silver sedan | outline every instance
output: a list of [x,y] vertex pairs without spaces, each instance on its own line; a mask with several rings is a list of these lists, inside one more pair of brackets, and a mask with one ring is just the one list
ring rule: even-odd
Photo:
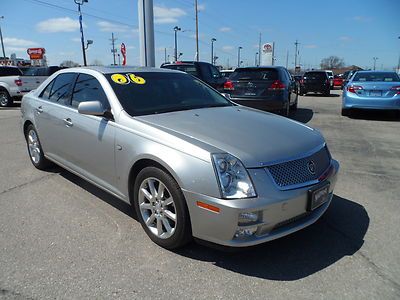
[[163,247],[172,249],[185,245],[194,237],[214,243],[236,247],[250,246],[281,237],[310,225],[323,215],[331,201],[339,165],[331,156],[323,137],[317,130],[283,117],[237,105],[194,77],[178,71],[148,68],[75,68],[60,71],[49,77],[38,89],[27,94],[22,101],[22,122],[30,159],[36,168],[45,169],[54,163],[70,171],[119,198],[132,204],[145,231],[154,242]]

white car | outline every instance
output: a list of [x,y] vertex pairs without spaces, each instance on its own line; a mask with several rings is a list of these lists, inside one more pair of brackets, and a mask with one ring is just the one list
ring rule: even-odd
[[22,90],[22,82],[21,77],[22,73],[17,67],[5,66],[1,66],[0,69],[0,107],[5,107],[13,105],[13,99],[21,99],[24,94],[25,94]]
[[330,85],[330,89],[333,89],[334,87],[334,76],[333,71],[329,70],[325,70],[325,71],[327,74],[329,78]]

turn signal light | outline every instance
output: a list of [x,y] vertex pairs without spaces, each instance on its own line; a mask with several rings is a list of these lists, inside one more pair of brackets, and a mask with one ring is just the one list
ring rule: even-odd
[[232,82],[233,81],[227,80],[224,84],[224,89],[227,90],[234,90],[234,86]]
[[349,86],[347,87],[347,91],[352,93],[356,93],[357,90],[362,90],[364,89],[360,86],[353,85],[355,86]]
[[196,202],[196,203],[198,207],[200,207],[204,209],[209,210],[213,212],[218,213],[220,212],[220,208],[203,202],[199,201]]

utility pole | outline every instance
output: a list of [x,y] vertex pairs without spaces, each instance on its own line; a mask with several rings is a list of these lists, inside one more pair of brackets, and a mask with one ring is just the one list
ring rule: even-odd
[[181,28],[177,26],[176,26],[173,28],[174,32],[174,42],[175,46],[174,53],[174,61],[176,62],[178,59],[178,51],[177,46],[178,48],[177,39],[177,31],[181,31]]
[[295,73],[298,73],[296,72],[297,62],[298,48],[299,42],[298,44],[298,40],[296,40],[295,45]]
[[263,34],[259,33],[259,42],[258,57],[258,66],[262,65],[261,64],[261,45],[262,35]]
[[139,23],[140,51],[140,62],[141,66],[151,67],[155,67],[155,57],[154,34],[154,23],[153,4],[153,0],[138,0],[138,19]]
[[373,57],[374,62],[373,67],[374,72],[376,69],[376,62],[378,59],[378,57]]
[[[6,59],[5,50],[4,46],[2,33],[1,29],[1,25],[0,28],[0,37],[2,48],[3,56],[4,60]],[[4,16],[1,16],[0,19],[4,19]]]
[[198,25],[198,2],[199,1],[195,0],[195,11],[196,27],[196,61],[199,61],[199,42]]
[[86,2],[87,4],[88,0],[74,0],[74,1],[78,6],[79,18],[81,37],[81,42],[83,57],[84,66],[87,66],[86,55],[84,39],[84,35],[83,30],[82,20],[81,5]]
[[216,40],[217,39],[213,38],[211,40],[211,64],[214,64],[214,51],[213,44]]
[[111,42],[112,47],[111,52],[113,56],[113,65],[116,65],[116,55],[117,49],[115,49],[115,42],[117,39],[118,38],[114,38],[114,33],[112,33],[112,38],[108,40],[112,41]]
[[164,61],[166,64],[167,60],[167,48],[164,48]]
[[289,55],[289,50],[287,50],[286,61],[286,69],[288,69],[288,65]]
[[240,67],[240,62],[241,64],[240,57],[240,51],[242,48],[240,45],[238,48],[238,60],[237,67]]
[[257,60],[259,52],[256,52],[255,55],[255,61],[254,65],[257,66]]
[[275,64],[275,54],[274,56],[275,50],[275,42],[273,42],[272,53],[272,66],[276,65]]

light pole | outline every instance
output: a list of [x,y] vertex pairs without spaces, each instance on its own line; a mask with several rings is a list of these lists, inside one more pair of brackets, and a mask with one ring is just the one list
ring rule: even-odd
[[238,48],[238,62],[237,67],[240,67],[240,62],[241,64],[240,57],[240,53],[241,49],[243,49],[240,45]]
[[[399,53],[399,57],[397,69],[398,74],[400,74],[400,55]],[[397,38],[400,39],[400,36]]]
[[213,44],[216,40],[217,39],[213,38],[211,40],[211,64],[214,64],[214,51]]
[[177,32],[182,30],[181,29],[181,28],[177,26],[176,26],[172,29],[174,30],[175,46],[174,53],[174,57],[175,63],[178,59],[178,55],[177,42]]
[[373,57],[374,63],[373,68],[374,72],[376,69],[376,62],[378,59],[378,57]]
[[82,20],[81,5],[82,5],[86,2],[87,4],[88,0],[74,0],[74,1],[78,6],[79,18],[81,37],[81,43],[83,56],[84,66],[87,66],[86,55],[85,51],[84,38],[83,28],[82,24]]
[[[2,48],[3,56],[4,60],[6,59],[5,50],[4,46],[2,33],[1,29],[1,25],[0,28],[0,37]],[[0,19],[4,19],[4,16],[1,16]]]
[[255,66],[257,66],[257,60],[259,52],[256,52],[255,55]]

